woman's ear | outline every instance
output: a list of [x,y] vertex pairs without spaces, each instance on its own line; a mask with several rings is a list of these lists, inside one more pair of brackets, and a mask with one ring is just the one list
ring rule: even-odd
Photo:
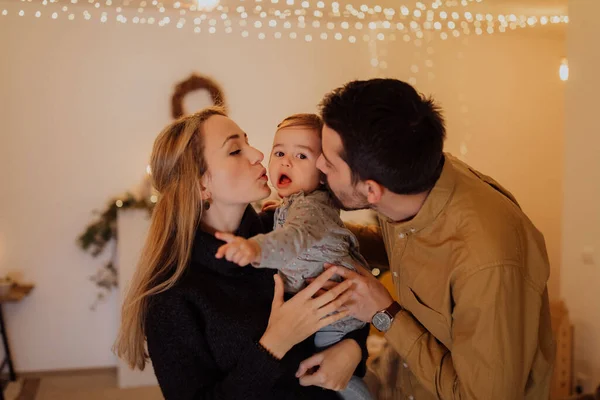
[[206,200],[211,198],[210,183],[210,179],[208,175],[209,174],[204,174],[200,180],[201,196],[202,200]]
[[205,183],[205,179],[204,176],[201,180],[200,188],[201,192],[201,199],[203,200],[207,200],[211,199],[211,193],[209,189]]
[[211,193],[207,190],[202,190],[201,192],[201,196],[202,200],[210,200],[211,198]]

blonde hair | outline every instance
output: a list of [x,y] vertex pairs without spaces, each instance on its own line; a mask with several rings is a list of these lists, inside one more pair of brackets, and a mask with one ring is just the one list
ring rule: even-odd
[[320,137],[322,132],[323,124],[323,120],[319,116],[315,114],[305,113],[300,113],[289,116],[282,121],[277,125],[277,131],[287,128],[294,127],[302,127],[316,130]]
[[222,108],[212,107],[181,118],[172,123],[163,130],[155,140],[150,163],[154,187],[159,191],[160,195],[152,214],[150,227],[141,256],[122,307],[121,324],[119,333],[113,348],[116,354],[128,363],[130,367],[143,370],[149,357],[145,348],[145,319],[150,296],[163,292],[174,286],[186,269],[190,256],[196,230],[202,214],[201,177],[208,171],[204,156],[204,143],[201,125],[211,116],[218,115],[227,116]]

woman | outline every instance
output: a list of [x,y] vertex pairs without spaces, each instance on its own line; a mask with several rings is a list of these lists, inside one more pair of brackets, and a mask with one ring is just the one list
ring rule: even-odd
[[[246,268],[215,258],[216,251],[222,243],[213,236],[215,231],[229,232],[248,237],[271,230],[272,222],[259,217],[248,204],[270,195],[265,170],[261,163],[264,155],[249,145],[245,133],[218,108],[209,108],[171,123],[157,138],[151,158],[153,181],[161,196],[155,208],[145,247],[123,308],[121,329],[116,344],[116,353],[133,367],[143,369],[148,358],[144,345],[146,340],[157,378],[166,399],[336,399],[335,393],[321,388],[301,386],[295,375],[300,363],[314,353],[312,342],[306,339],[321,328],[348,315],[341,307],[351,294],[349,284],[342,284],[320,296],[313,297],[336,271],[328,271],[287,302],[283,302],[283,282],[272,271]],[[330,350],[350,355],[343,368],[353,371],[366,354],[364,346],[367,329],[353,334]]]

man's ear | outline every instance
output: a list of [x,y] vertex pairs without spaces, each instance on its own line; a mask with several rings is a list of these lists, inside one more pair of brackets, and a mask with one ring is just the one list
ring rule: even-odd
[[327,178],[325,174],[321,171],[320,170],[319,177],[319,184],[322,185],[327,185]]
[[377,182],[372,180],[367,180],[363,183],[366,190],[366,195],[368,203],[372,205],[376,205],[380,202],[385,190],[383,186]]

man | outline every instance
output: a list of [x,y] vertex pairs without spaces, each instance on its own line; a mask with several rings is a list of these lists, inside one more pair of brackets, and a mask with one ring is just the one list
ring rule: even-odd
[[382,284],[367,272],[355,273],[345,269],[339,273],[355,282],[353,299],[349,307],[354,317],[371,322],[384,333],[389,344],[388,353],[376,360],[374,373],[380,383],[372,387],[380,399],[480,399],[485,400],[548,399],[554,352],[546,284],[549,276],[549,266],[543,236],[521,210],[512,195],[491,178],[476,171],[443,151],[445,128],[440,110],[431,99],[424,98],[409,84],[393,79],[374,79],[367,81],[354,81],[326,95],[320,107],[325,124],[322,138],[323,152],[316,165],[326,175],[329,187],[344,209],[374,209],[379,215],[382,236],[388,256],[398,303]]

